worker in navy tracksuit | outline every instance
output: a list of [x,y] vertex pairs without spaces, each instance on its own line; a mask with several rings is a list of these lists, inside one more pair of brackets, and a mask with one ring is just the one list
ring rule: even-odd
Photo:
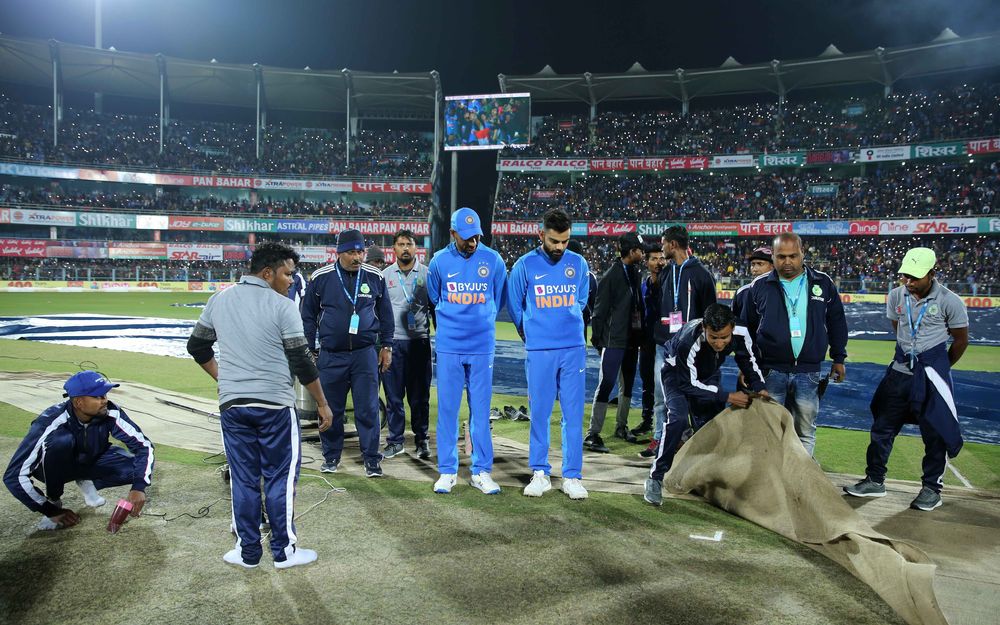
[[665,361],[660,375],[667,413],[660,444],[645,485],[644,500],[658,506],[662,501],[661,487],[664,475],[669,471],[683,434],[689,425],[696,431],[725,409],[727,402],[737,407],[747,407],[751,400],[750,395],[739,391],[729,392],[722,387],[721,367],[727,355],[733,353],[738,366],[752,392],[766,396],[764,376],[760,368],[750,332],[745,326],[737,322],[729,307],[719,304],[712,304],[706,309],[704,318],[688,321],[665,346]]
[[[895,355],[871,401],[873,418],[865,479],[844,489],[848,494],[860,497],[884,497],[888,460],[896,437],[905,423],[915,423],[919,426],[924,445],[922,489],[911,503],[912,508],[929,512],[942,504],[940,495],[947,458],[957,456],[963,444],[954,398],[951,368],[961,358],[969,343],[968,314],[963,300],[934,279],[935,255],[933,249],[917,247],[907,251],[899,270],[903,283],[891,291],[887,298],[887,314],[897,334]],[[953,341],[948,348],[949,335]]]
[[[773,270],[773,255],[770,246],[762,246],[754,249],[749,259],[749,263],[751,280],[762,275],[769,273]],[[749,297],[750,282],[739,288],[734,295],[732,305],[733,314],[739,319]],[[738,383],[737,390],[748,391],[741,378]]]
[[436,432],[440,476],[433,487],[436,493],[449,493],[457,481],[458,463],[458,415],[463,389],[467,389],[472,443],[471,485],[487,494],[499,494],[500,488],[492,478],[493,450],[489,419],[492,382],[496,318],[505,298],[506,266],[499,254],[481,243],[482,231],[478,215],[471,208],[461,208],[452,214],[450,232],[453,242],[433,256],[428,271],[428,296],[435,310],[436,334],[438,414]]
[[364,238],[359,230],[349,229],[341,232],[337,239],[338,260],[317,270],[311,277],[301,309],[304,329],[310,348],[315,350],[318,331],[319,367],[322,384],[333,413],[333,425],[329,430],[320,434],[324,459],[322,472],[336,472],[340,464],[344,441],[344,419],[347,390],[351,390],[356,424],[367,477],[380,477],[382,473],[379,443],[380,434],[378,389],[380,372],[385,372],[391,365],[394,329],[393,311],[384,279],[378,270],[361,262],[365,252]]
[[789,232],[780,235],[774,240],[773,255],[775,270],[753,280],[740,318],[750,331],[758,347],[769,393],[772,399],[783,405],[792,414],[796,431],[807,453],[814,454],[816,423],[820,400],[821,366],[828,351],[832,360],[831,375],[835,382],[842,382],[846,374],[845,365],[848,331],[843,305],[833,280],[826,274],[805,266],[802,241],[798,235]]
[[[61,497],[66,483],[75,480],[83,493],[86,505],[96,507],[106,502],[96,491],[112,486],[132,485],[127,498],[133,505],[132,516],[138,516],[145,502],[145,491],[150,483],[154,461],[152,444],[121,408],[107,399],[107,392],[120,385],[111,383],[96,371],[83,371],[71,376],[63,386],[69,400],[49,407],[33,421],[28,433],[15,452],[4,475],[4,483],[13,495],[33,511],[44,514],[38,529],[60,529],[76,525],[81,518],[73,511],[62,507]],[[110,444],[109,435],[127,445],[128,451]],[[44,493],[32,483],[34,478],[46,486]]]
[[558,393],[561,408],[562,446],[562,489],[571,499],[585,499],[588,494],[582,484],[583,418],[585,396],[586,346],[583,337],[583,308],[589,296],[589,271],[585,258],[567,249],[572,224],[565,211],[554,209],[544,214],[541,246],[517,259],[508,280],[508,309],[513,322],[525,342],[530,421],[529,464],[534,476],[523,491],[526,496],[540,496],[551,488],[549,456],[551,413]]
[[296,271],[293,275],[292,280],[292,284],[287,293],[287,297],[293,301],[298,306],[300,306],[302,297],[304,296],[306,288],[305,280],[299,271]]

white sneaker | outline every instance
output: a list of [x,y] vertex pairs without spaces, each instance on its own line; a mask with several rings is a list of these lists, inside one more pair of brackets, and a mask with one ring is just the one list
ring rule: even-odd
[[280,562],[276,561],[274,563],[275,568],[279,569],[283,569],[301,565],[309,564],[316,561],[318,558],[317,552],[313,550],[300,548],[296,547],[292,555],[286,557],[286,560]]
[[107,501],[101,496],[100,496],[92,480],[76,480],[76,483],[84,497],[85,504],[90,507],[99,507],[104,505]]
[[39,530],[45,531],[56,530],[60,529],[59,524],[51,520],[49,517],[43,516],[38,523],[36,527]]
[[457,482],[457,474],[441,474],[439,478],[434,485],[434,493],[445,494],[450,493],[453,487]]
[[227,563],[244,567],[245,568],[256,568],[259,564],[249,564],[244,561],[242,557],[242,553],[240,547],[235,547],[223,555],[223,560]]
[[490,473],[484,471],[472,476],[470,480],[470,484],[484,493],[489,495],[498,494],[501,492],[501,488],[492,478]]
[[523,495],[531,497],[539,497],[551,489],[551,479],[541,470],[537,470],[533,472],[533,476],[529,484],[523,490]]
[[563,478],[561,489],[570,499],[579,500],[586,499],[588,496],[588,492],[582,484],[581,480],[577,478]]

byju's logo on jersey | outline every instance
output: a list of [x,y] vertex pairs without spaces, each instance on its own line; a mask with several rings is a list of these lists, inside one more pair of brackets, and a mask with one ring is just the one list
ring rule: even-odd
[[577,291],[577,285],[543,285],[539,284],[534,286],[535,300],[535,305],[537,309],[545,308],[574,307],[576,303],[575,295]]
[[473,304],[485,304],[486,300],[485,296],[489,289],[488,283],[446,282],[446,288],[448,292],[447,299],[448,303],[468,305]]

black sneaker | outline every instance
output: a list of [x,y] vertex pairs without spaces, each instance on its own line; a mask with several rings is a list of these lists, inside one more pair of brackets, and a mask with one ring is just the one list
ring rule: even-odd
[[610,451],[605,445],[602,438],[599,434],[589,434],[584,440],[584,447],[589,450],[600,453],[609,453]]
[[429,444],[427,440],[422,440],[424,441],[419,441],[416,445],[416,452],[419,459],[425,460],[429,459],[431,455],[429,448]]
[[636,443],[637,441],[636,437],[628,430],[626,426],[622,426],[617,428],[616,429],[614,435],[617,438],[622,439],[629,443]]
[[843,488],[844,492],[852,496],[869,498],[885,496],[886,492],[884,484],[876,482],[866,476],[864,479],[851,486],[847,486]]
[[939,494],[930,488],[925,486],[921,490],[916,498],[911,502],[910,507],[914,509],[925,511],[930,511],[942,505],[942,500]]
[[522,421],[530,421],[530,416],[527,407],[522,405],[523,406],[519,406],[517,420]]
[[379,462],[373,462],[375,463],[365,464],[365,473],[367,478],[382,477],[383,473],[381,466]]
[[648,447],[639,452],[639,456],[643,458],[652,458],[656,456],[658,451],[659,445],[659,440],[652,440],[648,446]]
[[324,473],[333,473],[337,472],[340,462],[340,458],[333,460],[329,461],[325,461],[321,466],[320,470]]
[[402,443],[397,443],[393,444],[387,444],[382,452],[383,458],[387,459],[404,453],[404,447]]
[[632,435],[637,437],[652,432],[652,421],[651,417],[644,416],[642,420],[638,426],[634,428],[630,431]]
[[498,420],[503,418],[503,414],[499,408],[493,407],[490,411],[489,416],[489,420],[492,421]]
[[504,406],[502,411],[505,418],[514,421],[518,420],[518,411],[513,406],[507,405]]

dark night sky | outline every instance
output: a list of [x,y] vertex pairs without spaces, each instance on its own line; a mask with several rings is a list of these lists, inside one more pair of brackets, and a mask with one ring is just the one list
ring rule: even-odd
[[[929,41],[946,26],[963,36],[1000,29],[1000,0],[811,0],[760,2],[745,1],[567,2],[546,0],[493,2],[348,0],[103,0],[103,44],[123,50],[233,63],[260,63],[273,66],[384,71],[440,71],[446,95],[498,91],[497,73],[532,74],[548,63],[560,72],[624,72],[635,60],[652,70],[717,66],[730,54],[743,63],[814,56],[832,42],[845,52]],[[93,45],[93,0],[1,0],[0,31],[13,36],[52,38],[71,43]],[[484,203],[496,180],[487,176],[494,160],[493,154],[463,155],[460,203]]]

